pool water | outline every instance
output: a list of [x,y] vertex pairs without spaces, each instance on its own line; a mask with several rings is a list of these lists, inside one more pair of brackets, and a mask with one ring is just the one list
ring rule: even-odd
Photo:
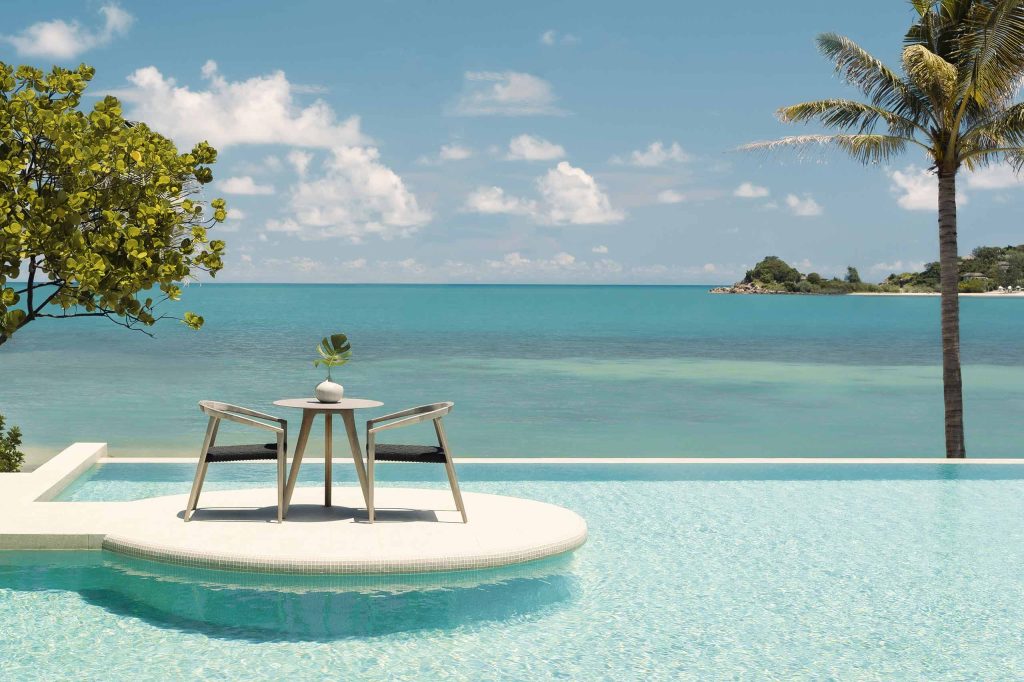
[[[273,576],[187,569],[128,559],[101,552],[0,553],[0,664],[5,679],[281,679],[654,679],[763,678],[913,679],[1011,678],[1024,674],[1024,468],[1008,465],[837,465],[665,465],[618,467],[611,465],[466,465],[462,470],[466,490],[528,497],[567,506],[587,519],[591,533],[587,544],[570,556],[494,571],[380,578]],[[105,464],[91,471],[65,493],[65,499],[127,499],[188,491],[192,467],[178,464]],[[269,469],[242,464],[224,468],[210,487],[266,486]],[[392,466],[391,480],[406,482],[422,475],[409,467]],[[429,478],[418,485],[444,485]]]

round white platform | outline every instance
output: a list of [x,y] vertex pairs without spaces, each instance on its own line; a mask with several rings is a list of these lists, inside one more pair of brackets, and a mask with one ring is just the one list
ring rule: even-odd
[[586,542],[587,525],[579,515],[562,507],[525,499],[463,492],[469,522],[463,524],[448,490],[380,488],[376,491],[376,523],[368,523],[359,488],[333,488],[334,507],[323,507],[323,488],[296,488],[286,522],[276,523],[276,489],[204,491],[192,521],[185,523],[182,518],[187,498],[184,494],[125,503],[124,515],[107,534],[102,548],[126,555],[181,565],[216,569],[317,574],[344,573],[405,573],[489,568],[535,560],[573,550]]

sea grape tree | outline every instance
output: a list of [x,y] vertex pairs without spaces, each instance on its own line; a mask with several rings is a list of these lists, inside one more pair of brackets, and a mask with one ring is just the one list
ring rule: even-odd
[[[101,97],[88,112],[79,106],[94,69],[83,64],[74,69],[55,67],[48,73],[26,65],[15,68],[0,61],[0,345],[32,321],[42,318],[104,317],[125,327],[144,330],[169,315],[158,312],[158,304],[181,297],[181,285],[204,271],[213,277],[223,266],[224,241],[209,238],[208,229],[227,218],[225,200],[201,201],[201,188],[214,178],[210,166],[216,161],[217,151],[204,141],[186,153],[179,153],[173,142],[142,123],[126,120],[115,96]],[[188,311],[179,320],[198,330],[203,317]]]

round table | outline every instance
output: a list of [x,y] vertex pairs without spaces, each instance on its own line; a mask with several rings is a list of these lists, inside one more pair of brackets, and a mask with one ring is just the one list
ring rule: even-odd
[[340,414],[345,425],[352,457],[365,501],[367,494],[367,477],[354,417],[354,410],[381,407],[383,403],[375,400],[356,398],[345,398],[336,403],[324,403],[312,398],[293,398],[273,401],[275,406],[303,410],[300,430],[286,487],[284,508],[287,513],[314,418],[319,414],[323,414],[325,422],[325,446],[324,451],[325,483],[324,506],[331,506],[332,464],[332,415]]

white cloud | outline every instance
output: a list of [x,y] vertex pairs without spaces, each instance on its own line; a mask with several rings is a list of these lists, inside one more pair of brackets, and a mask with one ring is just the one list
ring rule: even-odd
[[519,252],[506,253],[501,260],[485,260],[486,266],[493,270],[500,271],[504,273],[517,275],[547,273],[558,271],[568,271],[586,269],[588,264],[580,262],[571,254],[564,252],[556,253],[551,259],[532,259],[525,257]]
[[[891,189],[897,196],[897,202],[900,207],[909,210],[937,211],[938,195],[937,178],[934,172],[911,165],[901,170],[893,170],[888,173],[891,181]],[[962,181],[958,184],[957,197],[958,204],[966,204],[969,198],[961,192],[962,187],[979,190],[998,190],[1024,186],[1024,178],[1017,174],[1012,167],[1005,164],[998,164],[961,174]]]
[[401,177],[379,161],[379,152],[373,147],[339,147],[331,150],[322,164],[318,176],[309,173],[289,189],[288,218],[267,220],[267,230],[292,233],[303,239],[320,239],[332,237],[345,237],[357,243],[367,236],[376,235],[384,239],[408,236],[431,219],[430,212],[419,207],[416,197],[406,187]]
[[907,210],[937,210],[937,180],[932,172],[909,165],[905,170],[893,170],[888,173],[891,181],[891,191],[898,194],[897,202],[900,207]]
[[535,181],[541,198],[539,202],[508,195],[501,187],[482,187],[470,194],[465,203],[465,210],[489,214],[509,214],[528,215],[537,222],[555,225],[574,224],[578,225],[612,223],[622,220],[625,214],[612,208],[608,197],[592,177],[583,170],[563,161]]
[[630,154],[629,158],[624,160],[620,157],[612,157],[611,162],[620,164],[625,163],[640,167],[657,167],[665,165],[671,162],[682,163],[691,160],[691,155],[684,151],[677,141],[666,147],[661,141],[652,142],[645,150],[635,150]]
[[822,207],[809,195],[805,195],[801,198],[793,194],[788,194],[785,199],[786,204],[794,215],[802,217],[808,217],[821,215],[823,211]]
[[153,66],[137,69],[127,78],[133,87],[115,92],[130,106],[126,118],[144,120],[154,129],[188,146],[205,139],[218,149],[237,144],[278,144],[314,148],[331,148],[366,144],[367,140],[360,131],[360,120],[356,115],[339,122],[333,110],[320,99],[303,108],[295,99],[295,87],[281,71],[232,82],[221,76],[215,62],[209,60],[202,69],[203,78],[208,82],[208,89],[196,90],[180,85]]
[[540,39],[541,44],[548,46],[554,46],[559,44],[564,45],[572,45],[577,44],[581,41],[577,36],[568,33],[562,34],[553,29],[542,32]]
[[419,275],[427,271],[427,267],[420,263],[414,258],[406,258],[406,259],[391,261],[376,261],[377,268],[385,272],[389,272],[393,273],[397,270],[409,275]]
[[966,183],[968,188],[986,190],[1005,189],[1024,185],[1024,178],[1015,171],[1011,166],[1004,164],[995,164],[966,174]]
[[571,166],[568,162],[563,161],[538,180],[538,186],[545,208],[546,219],[554,224],[598,224],[619,222],[624,218],[624,214],[612,208],[608,197],[592,177],[582,169]]
[[299,177],[305,177],[308,171],[309,166],[313,158],[313,154],[309,152],[295,149],[289,152],[286,158],[295,170]]
[[687,199],[685,195],[675,190],[667,189],[657,193],[657,199],[658,203],[667,204],[675,204],[684,202]]
[[459,161],[469,159],[475,154],[471,148],[454,143],[442,145],[437,155],[432,157],[422,156],[416,162],[423,165],[438,165],[450,161]]
[[88,50],[108,44],[116,37],[126,33],[134,21],[134,17],[114,3],[102,5],[99,10],[103,17],[103,25],[96,30],[84,27],[77,21],[66,22],[60,19],[38,22],[24,29],[19,34],[3,36],[2,40],[11,44],[20,56],[62,59],[71,59]]
[[288,258],[268,258],[263,260],[263,264],[272,268],[279,268],[289,271],[293,271],[305,274],[320,272],[325,271],[325,264],[321,261],[307,257],[297,256],[293,256]]
[[530,74],[512,71],[496,72],[469,71],[465,73],[465,91],[455,105],[454,113],[463,116],[497,115],[516,116],[539,115],[559,115],[564,113],[555,105],[556,99],[550,83]]
[[261,174],[280,171],[284,167],[280,158],[274,155],[268,155],[257,161],[240,161],[233,166],[240,171],[252,174]]
[[442,145],[439,154],[439,159],[443,161],[456,160],[464,160],[470,158],[473,154],[472,150],[467,147],[455,144],[449,145]]
[[485,214],[504,214],[535,215],[537,210],[536,202],[526,200],[506,194],[501,187],[491,186],[493,187],[480,187],[469,195],[465,202],[465,209],[474,212]]
[[524,160],[528,161],[553,160],[564,158],[566,154],[565,150],[562,146],[541,138],[526,134],[522,134],[510,140],[508,147],[508,152],[505,158],[509,160]]
[[229,207],[228,212],[227,220],[232,221],[238,221],[243,220],[248,216],[245,212],[237,208]]
[[274,188],[270,185],[261,185],[256,183],[251,176],[240,176],[236,177],[231,177],[218,181],[217,185],[220,191],[227,194],[246,195],[269,195],[274,193]]
[[874,273],[883,274],[911,272],[915,272],[923,270],[926,264],[924,261],[909,261],[897,260],[890,263],[882,262],[871,265],[868,270]]
[[518,250],[511,250],[498,257],[464,261],[450,258],[439,262],[423,262],[411,257],[396,256],[392,259],[370,260],[364,257],[347,260],[322,254],[272,257],[260,260],[258,269],[251,259],[239,258],[249,266],[244,269],[232,269],[232,274],[244,279],[276,277],[284,281],[435,282],[660,282],[666,283],[724,281],[734,281],[749,269],[751,265],[708,263],[690,265],[676,264],[648,264],[626,265],[609,258],[597,256],[592,260],[584,260],[567,251],[556,251],[541,256]]
[[770,192],[768,188],[766,187],[755,185],[750,182],[743,182],[734,190],[733,195],[740,198],[761,198],[769,196]]
[[298,270],[304,272],[308,272],[323,269],[323,264],[319,261],[306,257],[292,257],[291,261],[294,267]]
[[592,248],[591,251],[596,254],[606,254],[610,251],[606,245],[597,245]]

